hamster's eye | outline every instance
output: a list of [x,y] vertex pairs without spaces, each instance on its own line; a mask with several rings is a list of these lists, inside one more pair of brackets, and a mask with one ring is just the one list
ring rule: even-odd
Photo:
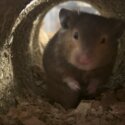
[[76,40],[80,39],[79,38],[78,30],[77,32],[76,30],[73,34],[73,38]]
[[107,40],[106,37],[103,37],[100,42],[102,44],[104,44],[106,41]]

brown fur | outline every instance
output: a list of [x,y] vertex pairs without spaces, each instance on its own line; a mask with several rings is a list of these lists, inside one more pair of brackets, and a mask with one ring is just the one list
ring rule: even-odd
[[115,19],[108,19],[100,16],[88,14],[82,12],[78,14],[77,12],[64,9],[60,10],[60,19],[62,27],[50,41],[45,49],[43,57],[43,62],[46,73],[48,77],[47,85],[47,89],[48,95],[56,101],[62,104],[65,108],[71,107],[75,107],[78,103],[81,98],[87,98],[94,97],[102,92],[105,88],[107,82],[112,72],[113,65],[115,61],[115,59],[117,52],[118,39],[122,33],[124,24],[122,22]]

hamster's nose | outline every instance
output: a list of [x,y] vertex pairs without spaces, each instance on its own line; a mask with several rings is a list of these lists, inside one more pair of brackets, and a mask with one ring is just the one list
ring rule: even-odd
[[76,56],[76,60],[79,64],[86,65],[90,63],[91,63],[91,59],[90,56],[89,56],[86,54],[79,54]]

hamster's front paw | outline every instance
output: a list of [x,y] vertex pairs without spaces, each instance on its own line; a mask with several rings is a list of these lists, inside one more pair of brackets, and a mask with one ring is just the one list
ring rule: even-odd
[[68,77],[66,78],[64,78],[63,81],[67,84],[69,88],[75,91],[77,91],[81,89],[79,82],[74,79],[75,78]]

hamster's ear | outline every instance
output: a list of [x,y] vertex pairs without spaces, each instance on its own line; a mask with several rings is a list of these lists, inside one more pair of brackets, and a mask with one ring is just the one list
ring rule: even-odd
[[75,15],[73,14],[76,14],[72,11],[67,9],[62,8],[59,13],[59,17],[61,25],[64,29],[68,29],[72,23],[73,19],[73,18]]

